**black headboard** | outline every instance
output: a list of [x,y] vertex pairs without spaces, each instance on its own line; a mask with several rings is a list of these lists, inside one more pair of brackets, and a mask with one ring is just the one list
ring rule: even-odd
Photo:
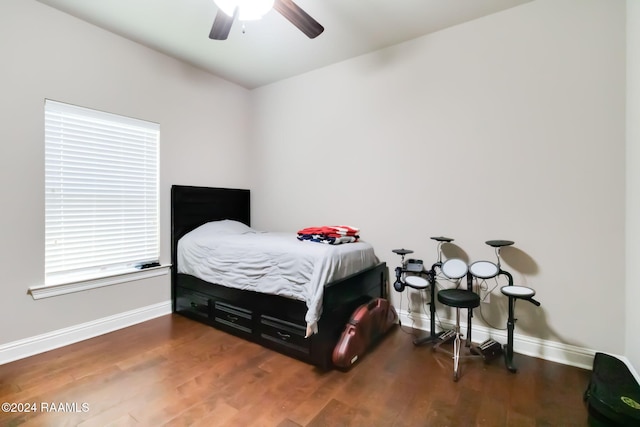
[[214,188],[204,187],[174,185],[171,189],[171,256],[174,274],[176,270],[177,254],[177,242],[185,234],[203,224],[211,221],[227,219],[237,220],[250,226],[250,191],[245,189]]

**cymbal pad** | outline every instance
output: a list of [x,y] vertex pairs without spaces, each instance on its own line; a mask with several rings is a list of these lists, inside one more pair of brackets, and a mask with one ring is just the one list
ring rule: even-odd
[[501,247],[513,245],[514,243],[513,241],[505,240],[491,240],[484,242],[488,245],[496,248]]
[[395,249],[391,251],[399,255],[404,255],[413,253],[415,251],[411,250],[402,248],[403,249]]
[[455,241],[453,240],[455,239],[446,237],[440,236],[436,237],[431,237],[432,240],[435,240],[441,242],[450,242]]

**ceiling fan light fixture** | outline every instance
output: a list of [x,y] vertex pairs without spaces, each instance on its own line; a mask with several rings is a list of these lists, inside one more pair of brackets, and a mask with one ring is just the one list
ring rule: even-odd
[[259,20],[268,12],[273,8],[274,0],[213,0],[217,7],[230,17],[233,17],[237,7],[238,11],[238,19],[242,21],[255,20]]

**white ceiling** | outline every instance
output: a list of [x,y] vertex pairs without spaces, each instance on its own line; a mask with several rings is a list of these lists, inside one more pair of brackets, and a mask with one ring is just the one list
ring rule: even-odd
[[302,8],[326,28],[316,39],[309,39],[281,15],[272,10],[260,21],[247,22],[243,32],[242,23],[234,22],[228,39],[224,41],[209,40],[208,36],[217,10],[213,0],[37,0],[117,34],[177,58],[250,89],[370,52],[525,3],[532,0],[293,0]]

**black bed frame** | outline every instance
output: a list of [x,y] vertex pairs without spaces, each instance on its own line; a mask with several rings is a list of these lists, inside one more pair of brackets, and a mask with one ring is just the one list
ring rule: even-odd
[[388,271],[385,263],[381,263],[340,280],[325,285],[322,314],[318,324],[319,333],[304,339],[306,328],[305,316],[307,309],[304,302],[283,297],[230,288],[206,282],[190,275],[178,274],[177,255],[177,242],[184,234],[209,221],[231,219],[250,225],[250,191],[242,189],[215,188],[173,185],[171,191],[171,229],[172,291],[173,311],[309,363],[325,370],[332,368],[332,352],[350,316],[359,305],[376,297],[387,298]]

